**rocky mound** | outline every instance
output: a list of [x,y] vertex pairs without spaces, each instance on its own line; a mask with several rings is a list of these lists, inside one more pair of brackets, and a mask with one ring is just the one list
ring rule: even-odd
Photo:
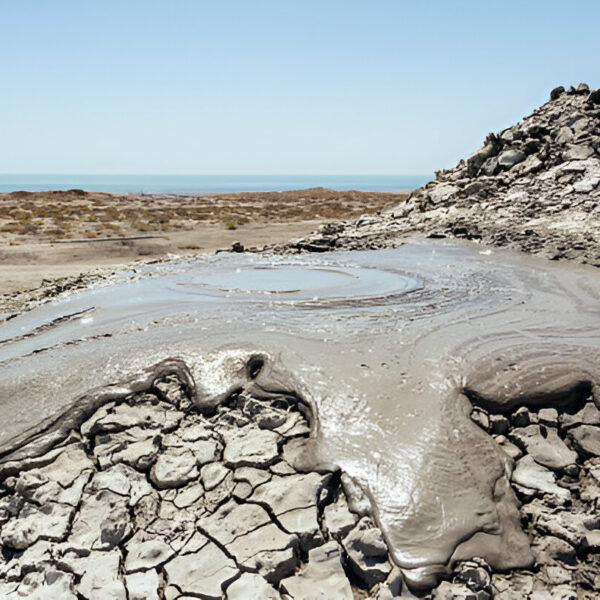
[[422,233],[429,237],[453,237],[475,240],[488,245],[509,247],[555,259],[570,259],[600,267],[600,236],[596,225],[600,220],[600,90],[590,91],[586,84],[565,91],[561,86],[552,91],[550,101],[515,125],[495,134],[489,134],[481,148],[451,169],[438,172],[435,180],[414,192],[395,208],[376,215],[324,226],[318,233],[275,249],[290,252],[395,247],[407,234]]

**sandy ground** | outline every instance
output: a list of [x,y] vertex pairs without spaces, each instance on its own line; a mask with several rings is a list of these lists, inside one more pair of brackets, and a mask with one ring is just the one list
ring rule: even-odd
[[202,252],[213,252],[219,249],[229,249],[235,240],[248,247],[282,242],[305,235],[314,230],[321,222],[313,220],[287,223],[250,223],[235,230],[228,230],[218,225],[198,224],[193,230],[166,234],[158,232],[151,236],[140,239],[69,242],[46,242],[29,240],[14,246],[0,245],[0,280],[3,294],[38,288],[44,280],[52,280],[91,272],[98,267],[105,268],[141,260],[163,257],[169,254],[186,255]]
[[249,248],[281,243],[306,235],[323,223],[340,218],[352,218],[386,209],[396,204],[407,195],[364,192],[338,192],[321,188],[314,189],[286,192],[250,193],[208,196],[147,196],[88,193],[81,190],[36,193],[20,192],[0,195],[0,312],[15,308],[16,294],[20,301],[26,299],[24,292],[36,290],[61,278],[104,271],[134,262],[227,249],[236,241]]

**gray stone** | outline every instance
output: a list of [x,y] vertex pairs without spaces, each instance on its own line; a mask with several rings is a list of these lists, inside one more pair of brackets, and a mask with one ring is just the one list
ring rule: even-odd
[[589,177],[583,179],[580,181],[573,184],[573,188],[575,192],[580,193],[589,193],[597,187],[600,182],[600,178],[596,177]]
[[281,596],[264,578],[259,575],[250,573],[243,573],[240,578],[235,581],[226,588],[226,600],[280,600]]
[[129,574],[125,576],[125,583],[128,595],[128,600],[159,600],[159,596],[158,592],[160,584],[159,576],[156,570],[152,569],[144,572]]
[[196,464],[196,457],[192,451],[187,448],[181,447],[170,447],[160,453],[150,472],[150,477],[152,481],[159,489],[180,487],[191,481],[199,478],[199,474]]
[[229,558],[214,543],[210,542],[197,552],[176,557],[167,563],[164,567],[168,584],[175,586],[184,594],[200,597],[209,600],[222,600],[222,589],[230,582],[239,576],[239,572],[234,562]]
[[585,425],[581,425],[569,430],[568,434],[574,445],[580,453],[596,457],[600,457],[600,427]]
[[119,577],[119,568],[121,560],[121,556],[119,551],[116,549],[110,552],[93,552],[85,560],[86,566],[77,589],[78,593],[87,600],[105,600],[108,598],[116,600],[126,600],[126,592],[125,587]]
[[125,561],[125,573],[132,573],[152,569],[161,565],[173,557],[175,553],[172,547],[163,540],[159,538],[149,539],[142,541],[139,537],[135,537],[127,543],[127,557]]
[[63,572],[52,568],[44,571],[33,571],[25,575],[13,595],[7,597],[7,600],[20,600],[25,598],[28,600],[77,600],[77,596],[72,591],[74,582],[74,578],[72,574]]
[[499,435],[495,437],[496,441],[502,449],[511,459],[516,460],[520,458],[524,454],[516,445],[511,442],[503,435]]
[[294,576],[281,580],[281,588],[283,592],[288,594],[295,600],[315,600],[319,599],[328,600],[332,599],[341,600],[353,600],[354,596],[349,582],[346,576],[342,565],[340,548],[337,543],[332,541],[317,548],[312,549],[309,553],[308,565]]
[[245,466],[250,466],[257,467],[271,465],[278,457],[278,449],[277,445],[279,438],[278,434],[272,431],[252,428],[248,426],[238,431],[227,441],[223,456],[225,462],[227,466],[235,468]]
[[357,576],[362,580],[368,589],[385,580],[391,571],[391,566],[388,560],[388,554],[387,547],[379,529],[375,527],[369,518],[363,518],[343,541],[343,546],[347,553],[349,565]]
[[452,583],[448,581],[444,581],[433,591],[432,600],[487,600],[492,598],[486,591],[474,592],[465,585],[460,583]]
[[544,493],[555,495],[565,501],[569,500],[571,496],[569,490],[561,487],[556,484],[556,478],[553,472],[537,463],[531,456],[527,455],[517,461],[515,469],[512,474],[512,481],[527,488],[538,490]]
[[209,463],[202,466],[201,471],[202,482],[206,490],[209,491],[213,489],[219,485],[231,471],[221,463],[216,462],[214,463]]
[[322,535],[318,518],[318,504],[321,493],[330,479],[330,475],[321,475],[314,473],[286,476],[275,476],[268,482],[256,488],[249,500],[258,503],[269,506],[272,512],[278,520],[283,529],[299,536],[303,548],[307,550],[322,542]]
[[336,502],[325,507],[324,512],[325,526],[331,536],[338,540],[346,536],[351,529],[355,526],[357,520],[357,516],[349,510],[345,496],[342,493]]
[[501,153],[498,158],[498,164],[502,167],[509,169],[515,165],[525,160],[526,156],[524,152],[518,150],[510,149],[512,150],[507,150]]
[[50,540],[59,541],[63,540],[68,532],[71,517],[74,511],[72,506],[51,502],[39,507],[28,503],[23,506],[18,517],[10,520],[4,526],[0,534],[0,540],[4,546],[18,550],[22,550],[29,547],[42,537]]
[[530,420],[530,413],[526,407],[521,407],[511,415],[511,423],[516,427],[525,427],[529,425],[531,421]]
[[539,422],[542,424],[554,427],[558,426],[558,411],[553,408],[544,408],[539,410],[538,415]]
[[449,199],[459,191],[459,188],[455,186],[446,184],[437,184],[428,194],[429,198],[433,204],[438,204],[445,201]]
[[494,415],[494,414],[489,417],[491,432],[493,434],[503,435],[508,432],[510,425],[509,419],[503,415]]
[[116,546],[129,535],[131,528],[130,518],[126,498],[107,490],[101,490],[96,493],[85,492],[80,508],[75,517],[68,542],[71,548],[83,551],[87,551],[91,549],[104,550],[109,550]]
[[577,550],[586,548],[588,543],[587,538],[590,532],[597,531],[600,527],[600,518],[594,515],[588,515],[580,513],[575,510],[563,510],[555,512],[537,500],[522,507],[522,514],[530,520],[537,531],[541,534],[557,537],[567,542]]
[[251,467],[240,467],[235,470],[234,475],[234,479],[237,481],[247,482],[253,489],[271,479],[271,473],[263,469],[258,469]]
[[577,453],[568,448],[558,435],[557,429],[550,427],[535,425],[530,425],[523,428],[514,428],[510,434],[510,439],[520,447],[536,461],[543,466],[556,470],[560,470],[577,462]]
[[580,425],[600,425],[600,412],[593,402],[588,402],[576,413],[572,414],[565,412],[560,415],[560,424],[563,429],[568,429]]
[[552,536],[544,536],[536,539],[532,547],[533,552],[537,563],[541,565],[553,564],[558,562],[569,565],[573,565],[577,562],[576,551],[569,543],[559,538]]
[[490,425],[490,421],[486,412],[476,409],[471,412],[471,419],[480,427],[486,431],[488,430]]
[[594,155],[595,150],[591,146],[584,144],[579,144],[575,145],[569,145],[566,151],[563,152],[563,160],[567,161],[570,160],[584,160]]

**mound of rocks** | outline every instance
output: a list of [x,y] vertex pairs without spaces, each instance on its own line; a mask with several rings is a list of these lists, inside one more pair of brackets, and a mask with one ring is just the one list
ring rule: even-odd
[[414,192],[403,202],[391,210],[349,221],[325,225],[315,234],[273,249],[279,252],[318,252],[341,249],[373,249],[397,246],[409,234],[419,233],[434,238],[452,237],[478,241],[488,245],[509,247],[555,259],[570,259],[600,267],[600,239],[596,225],[600,220],[600,90],[590,91],[587,85],[581,83],[576,89],[572,87],[567,91],[561,87],[552,91],[550,101],[515,125],[495,134],[489,134],[481,148],[451,169],[437,172],[436,179]]
[[3,458],[0,465],[0,597],[8,599],[99,600],[138,600],[191,598],[243,600],[376,597],[382,600],[400,594],[402,583],[398,570],[392,566],[382,534],[369,517],[351,511],[342,486],[342,473],[333,470],[301,471],[292,466],[308,440],[310,425],[305,408],[288,397],[255,398],[244,392],[230,396],[208,414],[199,413],[185,387],[174,375],[167,375],[146,390],[107,401],[49,450],[37,455],[21,448],[18,460]]

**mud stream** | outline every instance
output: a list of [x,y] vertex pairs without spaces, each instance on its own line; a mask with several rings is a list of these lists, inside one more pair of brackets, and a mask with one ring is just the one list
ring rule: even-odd
[[507,409],[517,405],[566,401],[570,396],[591,394],[600,402],[600,273],[595,269],[555,263],[466,245],[422,242],[392,250],[295,257],[219,255],[176,266],[152,266],[127,281],[63,297],[0,324],[0,399],[2,414],[0,441],[6,452],[14,438],[93,388],[136,376],[162,359],[181,357],[195,380],[202,402],[226,393],[248,377],[247,360],[258,353],[267,361],[254,383],[266,393],[295,392],[315,407],[314,450],[304,458],[309,463],[337,464],[369,492],[374,512],[388,540],[395,561],[412,581],[425,584],[452,560],[481,555],[496,569],[524,566],[532,560],[528,542],[520,527],[516,502],[507,479],[509,462],[494,441],[468,419],[472,401]]

